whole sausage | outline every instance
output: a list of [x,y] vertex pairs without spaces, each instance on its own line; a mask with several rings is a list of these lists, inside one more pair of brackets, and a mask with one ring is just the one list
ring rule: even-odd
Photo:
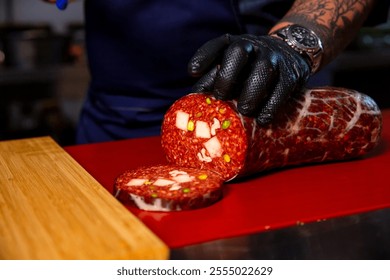
[[223,101],[214,99],[211,95],[200,93],[189,94],[175,102],[165,115],[162,127],[162,148],[169,162],[176,165],[212,170],[220,174],[225,182],[239,176],[243,176],[274,168],[303,164],[345,160],[354,158],[364,155],[376,146],[380,138],[382,126],[382,120],[381,113],[376,103],[368,96],[356,91],[342,88],[324,87],[325,88],[306,89],[289,100],[282,115],[266,126],[259,126],[253,118],[245,117],[237,112],[235,101]]

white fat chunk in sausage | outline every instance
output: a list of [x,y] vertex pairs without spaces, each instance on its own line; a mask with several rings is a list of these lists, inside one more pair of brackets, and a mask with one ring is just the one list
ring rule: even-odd
[[220,142],[217,137],[218,136],[214,136],[203,144],[205,147],[211,158],[220,157],[222,154],[223,150]]
[[216,130],[220,128],[221,128],[221,124],[219,120],[216,118],[213,119],[213,124],[211,126],[211,135],[214,135],[212,136],[216,135]]
[[206,149],[204,148],[202,148],[200,153],[199,151],[197,154],[198,159],[201,161],[207,162],[211,162],[212,160],[212,158],[206,155]]
[[190,182],[194,180],[194,177],[193,176],[189,176],[188,174],[184,175],[178,175],[172,178],[174,180],[179,183],[181,183]]
[[196,121],[196,125],[195,132],[196,137],[203,138],[210,138],[211,136],[210,128],[208,124],[209,123],[207,123],[203,121]]
[[149,180],[147,179],[132,179],[125,185],[128,186],[141,186],[147,181]]
[[172,185],[169,189],[169,191],[173,191],[181,189],[181,185],[177,184]]
[[176,114],[176,126],[177,128],[182,130],[187,131],[187,127],[189,120],[189,114],[185,112],[179,110]]
[[153,202],[153,204],[150,204],[145,202],[143,197],[132,194],[129,194],[131,198],[138,208],[149,211],[164,211],[181,210],[180,206],[175,209],[172,209],[170,204],[168,203],[164,206],[163,207],[162,199],[158,198],[156,198]]
[[158,186],[166,186],[171,185],[177,182],[171,180],[160,178],[156,180],[153,184],[153,185]]
[[184,171],[178,170],[173,170],[169,172],[170,175],[174,177],[174,176],[183,175],[188,175],[188,173]]

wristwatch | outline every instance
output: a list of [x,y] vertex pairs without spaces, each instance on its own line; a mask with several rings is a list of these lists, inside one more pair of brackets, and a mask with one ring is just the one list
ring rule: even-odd
[[274,32],[269,35],[281,39],[287,43],[291,47],[298,52],[305,58],[307,59],[311,68],[311,74],[315,73],[319,68],[323,53],[323,49],[321,39],[317,36],[315,32],[307,28],[297,24],[293,24],[285,27]]

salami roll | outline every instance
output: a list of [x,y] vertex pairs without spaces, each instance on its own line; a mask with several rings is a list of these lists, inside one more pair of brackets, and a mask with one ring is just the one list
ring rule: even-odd
[[141,209],[151,211],[175,211],[195,209],[208,206],[216,202],[222,198],[222,186],[223,180],[219,175],[211,171],[171,165],[157,165],[159,166],[143,167],[135,170],[123,172],[116,180],[114,186],[114,194],[117,199],[125,204],[132,204]]
[[369,97],[356,91],[340,88],[325,87],[325,88],[308,89],[290,99],[282,114],[267,126],[259,126],[253,118],[245,117],[237,112],[235,101],[223,101],[214,99],[211,95],[199,93],[190,94],[176,101],[166,113],[162,127],[162,148],[169,162],[176,165],[216,171],[226,182],[238,176],[243,176],[270,169],[302,164],[344,160],[355,158],[364,155],[376,146],[380,138],[382,123],[381,113],[375,102]]

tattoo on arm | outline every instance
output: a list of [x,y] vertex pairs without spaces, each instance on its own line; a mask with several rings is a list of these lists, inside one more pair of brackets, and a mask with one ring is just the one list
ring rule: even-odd
[[297,0],[281,22],[292,22],[301,24],[315,31],[322,39],[324,47],[324,62],[327,63],[343,49],[354,37],[366,18],[373,5],[374,0]]

